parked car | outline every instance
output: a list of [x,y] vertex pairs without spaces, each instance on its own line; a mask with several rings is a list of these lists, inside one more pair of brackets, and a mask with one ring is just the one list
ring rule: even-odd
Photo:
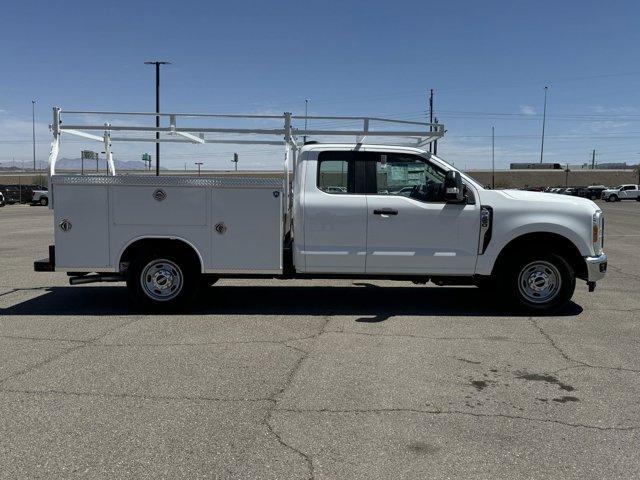
[[15,185],[0,185],[0,192],[2,192],[4,197],[7,204],[11,204],[19,203],[21,199],[21,193],[19,187]]
[[32,196],[31,201],[31,205],[36,205],[47,206],[49,202],[48,194],[48,190],[34,190]]
[[608,202],[615,202],[623,200],[635,200],[640,201],[640,190],[637,185],[631,184],[624,184],[611,189],[607,189],[602,192],[602,199]]
[[32,199],[34,190],[47,190],[47,187],[39,185],[17,184],[9,184],[0,186],[0,191],[2,191],[5,197],[7,203],[11,204],[18,203],[24,203],[22,204],[30,203]]
[[5,198],[2,192],[0,192],[0,207],[4,207],[6,203]]
[[602,193],[607,187],[594,186],[589,187],[583,187],[576,189],[574,195],[593,200],[601,198]]

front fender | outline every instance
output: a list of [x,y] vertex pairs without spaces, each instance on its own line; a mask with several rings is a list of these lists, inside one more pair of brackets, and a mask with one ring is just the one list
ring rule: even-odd
[[[588,242],[590,232],[588,222],[569,218],[563,218],[564,223],[560,223],[559,219],[555,221],[538,219],[534,221],[530,220],[531,214],[526,214],[520,219],[514,218],[507,222],[500,224],[500,215],[494,216],[494,232],[491,241],[484,254],[478,256],[476,267],[476,275],[490,275],[501,251],[512,241],[526,234],[539,233],[550,233],[559,235],[571,241],[576,247],[582,256],[592,255],[592,247]],[[540,250],[544,250],[545,245],[539,245]]]

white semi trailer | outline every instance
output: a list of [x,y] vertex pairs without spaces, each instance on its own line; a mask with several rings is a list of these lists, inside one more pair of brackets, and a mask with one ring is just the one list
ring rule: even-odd
[[[106,281],[125,281],[135,303],[158,310],[183,308],[201,287],[223,277],[312,278],[376,278],[451,285],[475,285],[505,294],[501,297],[524,309],[543,312],[559,308],[572,298],[577,278],[586,281],[590,291],[605,274],[608,260],[603,250],[603,214],[596,204],[586,199],[512,190],[489,190],[424,148],[444,134],[443,125],[364,117],[306,117],[309,122],[359,122],[353,129],[296,129],[293,122],[306,120],[287,113],[281,116],[159,114],[166,126],[63,123],[61,108],[53,111],[49,204],[54,211],[55,245],[50,247],[48,259],[34,262],[36,271],[67,271],[72,284]],[[284,146],[284,169],[280,177],[241,176],[116,175],[110,147],[117,141],[157,141],[140,134],[162,132],[161,142],[224,143]],[[55,168],[61,135],[70,134],[104,143],[109,169],[109,175],[60,175]],[[191,118],[236,121],[282,122],[276,128],[180,127],[177,123]],[[84,112],[65,112],[85,118],[115,116],[154,117],[156,113]],[[354,143],[300,142],[303,137],[316,138],[353,135]],[[400,137],[405,143],[375,144],[375,140]]]

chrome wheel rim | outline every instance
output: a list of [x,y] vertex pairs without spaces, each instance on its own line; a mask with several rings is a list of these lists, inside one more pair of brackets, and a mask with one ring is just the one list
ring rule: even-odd
[[539,304],[546,303],[554,299],[558,294],[562,284],[560,272],[554,265],[546,261],[535,261],[526,265],[520,272],[518,279],[518,285],[519,293],[528,301],[532,303]]
[[176,297],[182,290],[184,277],[179,266],[170,260],[164,259],[157,259],[152,261],[143,269],[140,280],[143,290],[147,296],[156,301],[167,301]]

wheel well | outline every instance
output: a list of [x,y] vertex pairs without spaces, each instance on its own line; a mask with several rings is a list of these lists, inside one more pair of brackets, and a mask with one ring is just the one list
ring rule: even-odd
[[512,240],[502,249],[494,265],[492,274],[496,273],[505,266],[510,257],[522,251],[532,251],[540,248],[541,244],[548,253],[554,253],[563,257],[574,270],[576,277],[586,279],[587,275],[586,263],[580,252],[573,242],[567,238],[558,234],[546,232],[538,232],[523,235]]
[[125,248],[120,258],[119,265],[119,269],[121,272],[126,270],[132,259],[144,252],[154,251],[167,251],[179,254],[187,259],[197,266],[200,271],[204,271],[201,259],[198,253],[194,247],[185,241],[178,239],[156,238],[143,238],[133,242]]

